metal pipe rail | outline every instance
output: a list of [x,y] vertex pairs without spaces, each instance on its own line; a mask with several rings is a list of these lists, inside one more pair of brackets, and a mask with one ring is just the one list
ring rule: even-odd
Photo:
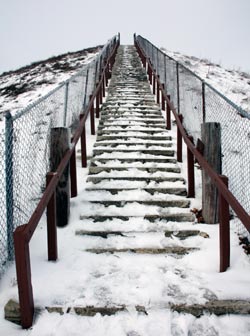
[[70,173],[71,183],[71,197],[77,196],[76,177],[76,164],[75,149],[80,137],[81,141],[82,167],[86,167],[87,163],[86,150],[86,144],[85,123],[90,113],[91,130],[93,135],[95,133],[94,118],[94,102],[96,106],[96,115],[99,116],[99,107],[105,94],[105,87],[108,83],[108,79],[114,63],[116,54],[120,43],[119,35],[115,42],[101,74],[99,82],[96,87],[84,112],[84,114],[80,115],[79,125],[71,141],[71,147],[65,154],[56,171],[47,174],[47,186],[37,206],[28,223],[20,226],[14,231],[14,240],[17,278],[21,316],[21,324],[23,328],[28,328],[33,324],[34,308],[34,303],[31,276],[30,254],[29,249],[29,243],[47,206],[47,230],[48,252],[48,260],[53,261],[57,260],[57,247],[56,224],[56,209],[55,194],[57,185],[66,167],[70,164],[71,169]]
[[[229,213],[229,206],[232,208],[247,230],[250,232],[250,217],[232,193],[228,190],[228,179],[224,176],[216,173],[205,159],[200,151],[195,146],[191,138],[187,133],[182,124],[182,115],[178,114],[166,91],[167,90],[161,82],[150,60],[139,43],[136,35],[134,35],[134,42],[140,57],[143,65],[147,70],[149,77],[149,81],[154,84],[153,90],[157,92],[160,91],[162,98],[166,103],[166,110],[167,112],[171,110],[176,121],[177,127],[177,155],[180,161],[182,148],[181,144],[183,139],[186,144],[188,153],[188,197],[194,197],[194,181],[193,177],[194,167],[194,157],[210,177],[217,188],[219,193],[220,233],[220,272],[224,272],[230,265],[230,243],[229,220],[230,220]],[[167,113],[167,129],[170,129],[170,113]],[[154,90],[154,86],[158,87]]]

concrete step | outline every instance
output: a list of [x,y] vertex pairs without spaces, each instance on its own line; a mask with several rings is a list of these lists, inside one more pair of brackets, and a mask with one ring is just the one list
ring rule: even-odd
[[107,254],[105,253],[114,254],[126,253],[145,254],[151,254],[156,255],[163,254],[167,254],[183,256],[191,252],[199,250],[196,248],[186,247],[176,246],[172,246],[174,247],[156,248],[125,248],[121,249],[111,248],[99,248],[87,249],[84,251],[97,254]]
[[164,147],[168,148],[172,147],[172,142],[166,142],[158,143],[160,142],[154,143],[149,143],[141,142],[143,143],[136,142],[138,143],[132,142],[134,143],[128,142],[96,142],[94,146],[94,148],[96,148],[101,149],[98,147],[104,147],[115,148],[115,150],[119,149],[119,147],[121,147],[125,149],[129,149],[131,147],[137,148],[138,150],[139,151],[143,149],[147,149],[151,147],[157,147],[157,149],[163,149]]
[[195,219],[193,214],[191,213],[186,212],[186,213],[177,212],[172,214],[156,215],[145,215],[144,217],[140,216],[136,216],[108,215],[81,215],[80,218],[81,220],[90,219],[95,223],[101,222],[100,223],[107,221],[120,220],[124,222],[131,220],[131,219],[142,218],[146,221],[148,221],[152,223],[161,221],[164,222],[193,222]]
[[182,208],[189,208],[190,204],[190,201],[186,199],[182,199],[164,200],[166,201],[160,200],[143,200],[141,201],[136,199],[132,199],[130,200],[124,200],[116,201],[112,200],[98,201],[88,201],[89,203],[106,207],[114,206],[120,208],[122,208],[129,204],[133,203],[149,206],[147,207],[154,206],[155,206],[163,208],[175,207]]
[[[244,300],[210,300],[203,304],[199,304],[187,305],[186,303],[178,304],[174,304],[170,302],[166,302],[164,308],[162,304],[156,305],[143,306],[141,305],[127,306],[123,304],[102,306],[71,306],[73,307],[56,305],[57,306],[36,307],[36,311],[40,313],[45,312],[62,315],[67,314],[75,314],[84,317],[93,317],[98,314],[100,317],[106,317],[121,314],[129,319],[131,315],[131,309],[141,315],[145,315],[145,317],[152,312],[159,311],[172,311],[181,314],[190,314],[197,318],[199,318],[204,315],[208,317],[211,315],[219,316],[228,315],[229,319],[231,315],[240,315],[242,316],[250,314],[250,301]],[[4,311],[5,319],[16,324],[21,324],[20,305],[16,302],[10,299],[6,305],[5,304]],[[133,335],[139,335],[139,334],[133,331]],[[213,330],[212,328],[208,330]],[[59,321],[58,316],[57,319]]]
[[119,176],[121,177],[113,176],[98,176],[92,175],[87,177],[87,182],[91,182],[95,184],[99,183],[106,180],[107,181],[111,182],[111,181],[115,182],[116,181],[142,181],[148,183],[150,183],[152,181],[159,182],[157,183],[164,182],[180,182],[185,183],[185,179],[183,177],[179,176],[174,176],[158,177],[144,176],[146,177],[141,176],[139,177]]
[[117,127],[114,123],[114,125],[104,126],[100,125],[98,128],[98,131],[101,130],[109,131],[110,133],[114,131],[120,131],[124,130],[128,131],[132,130],[137,131],[141,131],[143,132],[149,130],[152,132],[158,131],[163,131],[165,128],[166,127],[164,123],[158,125],[150,124],[146,124],[146,123],[143,125],[131,125],[133,124],[117,125]]
[[131,169],[145,172],[149,173],[166,172],[179,173],[181,172],[179,167],[165,167],[155,168],[135,167],[100,167],[102,166],[94,167],[93,166],[89,168],[89,175],[99,174],[99,173],[103,172],[112,173],[110,172],[123,171],[128,171]]
[[96,165],[100,164],[99,163],[107,165],[114,161],[116,162],[120,162],[122,164],[136,164],[134,165],[141,163],[139,164],[153,163],[158,165],[156,166],[160,166],[160,164],[173,164],[177,163],[177,160],[176,159],[171,157],[167,157],[159,158],[160,157],[152,158],[144,157],[136,158],[130,157],[132,158],[127,157],[129,158],[97,158],[93,157],[91,161],[91,164]]
[[[174,188],[141,188],[140,190],[144,191],[153,196],[155,195],[162,194],[168,194],[173,195],[186,196],[187,194],[186,188],[178,187]],[[97,188],[91,187],[93,188],[86,188],[85,190],[89,192],[93,191],[97,191],[99,192],[103,191],[108,192],[113,195],[117,195],[121,192],[137,191],[139,189],[137,188],[132,188],[134,187],[128,188],[106,188],[100,189],[102,188]]]
[[99,146],[103,147],[106,146],[110,146],[114,148],[118,146],[124,146],[124,145],[128,147],[131,146],[143,146],[148,147],[153,146],[168,147],[172,147],[172,142],[166,142],[168,141],[162,142],[158,142],[150,141],[152,142],[142,141],[133,141],[129,140],[125,141],[121,141],[121,139],[117,138],[116,141],[96,141],[96,144],[95,142],[94,147],[98,147]]
[[117,110],[119,111],[112,111],[105,113],[101,113],[101,120],[109,120],[113,121],[121,119],[122,120],[129,120],[133,119],[138,120],[136,119],[146,118],[152,120],[161,120],[162,122],[162,115],[159,113],[151,113],[146,111],[138,112],[125,111],[121,111]]
[[159,137],[164,137],[167,135],[166,134],[163,129],[138,129],[118,129],[120,130],[114,129],[98,129],[97,135],[99,136],[108,135],[110,136],[110,134],[118,136],[132,136],[130,137],[139,136],[145,136],[150,137],[148,136]]
[[[118,236],[128,238],[133,238],[135,234],[136,235],[145,234],[145,231],[121,231],[107,230],[103,231],[97,230],[77,230],[75,235],[85,236],[96,237],[100,237],[104,239],[107,239],[112,236]],[[200,236],[204,238],[209,238],[209,236],[207,233],[199,231],[200,230],[182,230],[178,231],[164,230],[162,231],[150,230],[146,232],[149,233],[162,233],[162,235],[169,238],[173,237],[178,238],[181,240],[183,240],[196,236]]]
[[115,156],[119,158],[119,153],[137,153],[140,155],[144,154],[148,154],[156,156],[174,156],[175,153],[174,150],[160,149],[154,150],[156,149],[147,149],[139,150],[139,151],[136,149],[121,149],[115,150],[112,148],[108,148],[100,149],[94,148],[93,151],[93,155],[101,155],[107,153],[113,153],[115,158]]
[[168,135],[162,136],[152,136],[142,135],[138,135],[134,134],[133,137],[125,135],[116,136],[114,135],[98,135],[96,140],[98,141],[96,142],[107,141],[127,141],[131,141],[135,140],[135,142],[142,139],[143,140],[147,140],[143,143],[147,143],[148,140],[149,144],[151,140],[152,142],[157,141],[171,141],[172,139],[172,137]]

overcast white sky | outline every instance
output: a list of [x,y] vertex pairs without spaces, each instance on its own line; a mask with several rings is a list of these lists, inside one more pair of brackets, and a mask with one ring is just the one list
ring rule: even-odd
[[120,31],[122,44],[131,44],[134,32],[144,36],[157,46],[199,57],[204,57],[228,67],[240,68],[250,72],[250,0],[125,0],[121,1],[116,0],[0,0],[0,73],[23,66],[32,62],[65,52],[77,50],[105,43],[107,39]]

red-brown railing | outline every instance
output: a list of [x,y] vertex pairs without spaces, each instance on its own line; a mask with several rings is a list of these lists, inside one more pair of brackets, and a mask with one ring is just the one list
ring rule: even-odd
[[115,43],[108,59],[107,59],[98,83],[91,97],[88,105],[83,114],[81,114],[78,127],[72,139],[70,148],[65,154],[56,171],[47,173],[47,186],[35,210],[28,223],[20,226],[14,231],[14,238],[16,265],[17,278],[19,297],[19,301],[21,313],[21,324],[23,328],[28,328],[33,324],[34,307],[34,303],[31,276],[31,267],[30,260],[29,243],[46,208],[47,208],[47,232],[48,254],[48,260],[53,261],[57,260],[57,241],[56,218],[56,206],[55,195],[58,182],[67,166],[70,164],[71,192],[71,197],[77,196],[77,186],[76,161],[75,148],[80,138],[81,140],[81,148],[82,168],[87,166],[86,138],[85,127],[86,121],[90,113],[90,118],[91,134],[95,134],[95,110],[97,119],[99,116],[100,104],[102,104],[105,92],[115,59],[116,53],[120,43],[119,37]]
[[161,103],[163,110],[166,110],[166,128],[171,130],[171,110],[177,123],[177,159],[180,163],[182,160],[182,138],[187,145],[187,159],[188,181],[188,197],[195,197],[195,185],[194,162],[194,158],[198,161],[202,169],[204,169],[211,179],[212,183],[214,183],[218,190],[219,196],[219,212],[220,256],[220,272],[224,272],[230,265],[230,228],[229,223],[230,219],[229,212],[229,206],[232,208],[247,230],[250,232],[250,217],[232,193],[228,189],[228,177],[216,173],[205,159],[199,149],[195,147],[192,137],[188,135],[183,126],[182,121],[182,115],[178,114],[173,104],[170,99],[171,97],[167,94],[167,90],[161,82],[158,75],[154,69],[154,67],[150,60],[141,47],[135,34],[134,39],[135,46],[141,59],[143,65],[147,71],[149,81],[153,88],[153,93],[156,94],[157,102],[160,103],[160,94],[161,96]]

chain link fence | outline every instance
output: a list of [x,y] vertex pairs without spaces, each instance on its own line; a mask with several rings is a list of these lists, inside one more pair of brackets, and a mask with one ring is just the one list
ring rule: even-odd
[[5,125],[1,125],[0,138],[0,250],[0,278],[3,273],[8,263],[14,259],[13,232],[17,226],[27,223],[35,209],[40,199],[45,188],[46,179],[46,175],[49,170],[50,162],[50,136],[51,128],[56,127],[67,127],[71,129],[71,134],[73,135],[78,123],[80,113],[84,113],[86,107],[99,79],[102,69],[119,37],[115,36],[106,44],[98,55],[80,71],[48,94],[14,115],[8,112],[5,116]]
[[[229,179],[229,189],[234,195],[246,211],[250,214],[250,191],[248,187],[250,180],[250,115],[240,107],[236,105],[210,85],[203,80],[193,72],[164,53],[147,40],[140,36],[137,36],[137,41],[153,65],[173,103],[176,108],[177,112],[183,116],[183,123],[186,130],[194,139],[195,144],[201,136],[201,124],[205,122],[217,122],[221,124],[222,142],[222,174],[226,175]],[[250,238],[250,233],[246,230],[244,225],[236,219],[238,234]]]

